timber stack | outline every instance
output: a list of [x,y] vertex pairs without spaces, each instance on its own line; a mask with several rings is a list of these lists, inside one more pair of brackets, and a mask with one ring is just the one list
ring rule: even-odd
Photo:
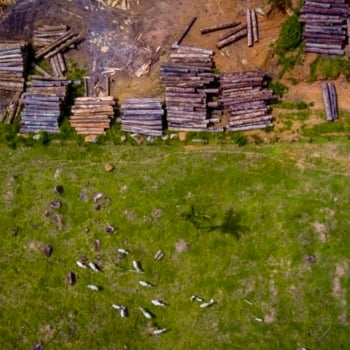
[[113,96],[106,96],[104,97],[79,97],[74,100],[74,105],[72,108],[72,114],[70,117],[70,124],[76,131],[80,135],[104,135],[110,127],[112,119],[114,118],[114,114],[116,102]]
[[63,77],[67,69],[63,53],[81,41],[80,36],[72,31],[67,25],[59,25],[57,26],[45,26],[37,28],[34,32],[33,39],[33,44],[36,48],[35,55],[35,59],[49,59],[54,76],[59,77]]
[[131,98],[121,105],[121,128],[123,131],[147,135],[150,136],[162,136],[163,134],[164,116],[163,101],[155,98]]
[[305,52],[333,55],[344,55],[344,47],[348,33],[347,23],[349,12],[349,6],[346,0],[305,0],[300,13],[299,21],[304,24],[303,33],[303,39],[305,43]]
[[326,115],[327,121],[333,121],[337,119],[338,119],[338,108],[336,91],[334,83],[330,82],[329,83],[325,82],[321,85],[322,89],[323,97]]
[[232,131],[240,131],[264,128],[268,126],[272,126],[272,116],[267,102],[275,98],[271,91],[264,89],[266,81],[264,72],[258,70],[251,71],[222,73],[220,79],[221,86],[220,88],[221,92],[220,97],[221,101],[228,116],[228,123],[227,130]]
[[37,76],[32,76],[30,81],[26,82],[29,88],[27,92],[23,93],[22,98],[20,102],[24,107],[21,113],[20,124],[20,133],[36,133],[42,131],[49,133],[59,133],[59,124],[63,116],[64,105],[70,81],[64,78],[57,78]]
[[24,88],[25,76],[27,61],[27,43],[22,41],[18,42],[12,41],[0,41],[0,94],[2,89],[3,90],[15,92],[22,92]]
[[[169,63],[162,65],[160,72],[160,80],[165,86],[165,98],[166,104],[168,129],[178,131],[200,131],[215,130],[218,118],[212,118],[210,108],[214,108],[214,112],[218,107],[218,75],[213,73],[214,66],[213,57],[213,51],[195,47],[176,45],[172,45],[171,50]],[[213,106],[207,106],[211,102]]]

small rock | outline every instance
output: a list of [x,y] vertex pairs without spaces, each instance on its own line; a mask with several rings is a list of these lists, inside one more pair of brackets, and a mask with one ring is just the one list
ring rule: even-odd
[[67,280],[69,285],[74,285],[76,282],[76,276],[73,272],[69,272],[67,276]]
[[84,189],[82,190],[81,191],[79,195],[79,199],[83,202],[87,202],[88,200],[88,195],[86,190]]
[[42,343],[40,342],[36,344],[32,347],[32,350],[43,350],[44,348]]
[[115,256],[116,258],[116,262],[117,264],[121,263],[123,259],[125,256],[125,254],[121,253],[118,251],[117,251]]
[[130,137],[136,141],[138,143],[136,144],[140,144],[144,141],[144,137],[142,135],[135,133],[131,134],[130,133]]
[[52,218],[52,220],[57,227],[58,229],[62,229],[62,219],[60,215],[58,214],[54,214]]
[[55,201],[51,201],[49,205],[51,208],[56,209],[60,209],[62,206],[62,202],[58,200],[53,200]]
[[52,215],[52,214],[49,210],[45,210],[44,214],[46,218],[47,217],[48,217]]
[[191,245],[182,239],[180,241],[176,243],[175,248],[177,253],[182,253],[188,251],[191,247]]
[[34,135],[33,135],[32,139],[37,141],[38,140],[42,139],[41,138],[41,135],[40,134],[36,134]]
[[98,136],[96,135],[87,135],[84,139],[85,142],[96,143],[98,139]]
[[177,138],[177,134],[173,133],[174,134],[170,134],[170,140],[172,140]]
[[50,245],[46,245],[44,248],[44,253],[46,257],[50,257],[51,256],[53,251],[53,247]]
[[100,252],[101,248],[101,241],[98,239],[96,239],[94,243],[95,250],[96,252]]
[[100,192],[96,194],[93,198],[93,202],[96,203],[103,198],[104,194]]
[[59,179],[63,171],[63,169],[59,168],[57,169],[56,170],[54,176],[54,177],[56,180]]
[[61,185],[57,185],[55,188],[55,193],[62,194],[64,193],[64,187]]
[[105,231],[107,234],[111,234],[111,233],[115,232],[115,227],[109,223],[108,222],[105,226]]
[[17,236],[17,235],[19,231],[19,227],[17,225],[14,229],[13,227],[12,234],[12,236]]
[[84,230],[85,233],[89,233],[90,231],[88,227],[85,227]]
[[105,45],[106,46],[102,46],[100,50],[102,53],[105,53],[109,51],[109,47]]
[[122,142],[125,142],[126,140],[126,136],[124,135],[123,134],[120,138],[121,143]]
[[104,168],[106,172],[110,172],[114,170],[114,166],[112,164],[108,163],[106,163],[104,167]]
[[316,257],[313,255],[306,255],[305,257],[305,261],[309,263],[315,263],[316,261]]
[[179,140],[182,141],[186,141],[187,135],[187,133],[185,132],[179,132],[178,135]]

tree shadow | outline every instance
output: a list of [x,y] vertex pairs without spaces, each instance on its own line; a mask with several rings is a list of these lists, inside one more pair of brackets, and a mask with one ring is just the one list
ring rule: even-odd
[[200,227],[203,229],[208,229],[209,233],[215,230],[219,230],[223,233],[227,233],[232,235],[238,240],[244,235],[250,232],[249,228],[248,227],[241,224],[242,216],[232,207],[225,212],[223,220],[221,225],[217,225],[206,227]]

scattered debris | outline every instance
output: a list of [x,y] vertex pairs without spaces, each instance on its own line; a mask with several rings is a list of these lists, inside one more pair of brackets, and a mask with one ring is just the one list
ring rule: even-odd
[[89,262],[88,265],[92,270],[96,272],[100,272],[101,271],[100,266],[93,262]]
[[93,202],[96,203],[105,196],[104,195],[104,194],[100,192],[96,194],[93,198]]
[[53,249],[52,245],[46,245],[44,248],[44,253],[46,257],[50,257],[52,255]]
[[111,234],[111,233],[115,232],[115,227],[109,223],[106,223],[105,227],[105,231],[107,234]]
[[141,280],[140,282],[139,280],[139,284],[142,286],[147,287],[153,287],[153,284],[150,283],[146,281]]
[[42,343],[40,342],[38,343],[36,343],[32,348],[32,350],[44,350],[44,347]]
[[216,303],[214,299],[210,299],[210,300],[209,302],[205,302],[201,304],[200,305],[201,308],[207,308],[215,304]]
[[164,328],[160,329],[158,329],[154,330],[152,334],[155,335],[159,335],[164,333],[168,331],[168,329]]
[[123,318],[127,317],[127,307],[122,305],[114,304],[112,304],[112,306],[115,310],[116,309],[120,311],[120,316]]
[[137,261],[133,260],[132,264],[134,268],[137,273],[142,273],[144,272],[141,266],[141,263]]
[[118,250],[117,251],[122,254],[124,255],[128,255],[131,253],[127,250],[122,248],[118,248]]
[[94,285],[91,284],[87,285],[87,289],[88,287],[89,289],[94,291],[98,291],[102,288],[101,287]]
[[192,295],[190,298],[191,301],[196,301],[201,303],[205,300],[204,299],[195,295]]
[[184,240],[182,239],[178,242],[177,242],[175,246],[176,252],[180,254],[188,251],[191,247],[191,245]]
[[311,264],[316,262],[316,257],[313,255],[306,255],[305,257],[305,261]]
[[139,307],[140,312],[141,311],[145,318],[150,319],[154,318],[153,317],[153,315],[149,312],[144,309],[145,308]]
[[97,238],[94,242],[94,247],[96,252],[100,252],[101,250],[101,241],[98,239]]
[[167,306],[167,304],[162,301],[157,299],[153,299],[152,301],[151,299],[151,303],[156,306],[163,307]]
[[81,268],[86,269],[87,267],[88,266],[84,263],[78,260],[77,262],[76,260],[76,264]]
[[112,164],[108,163],[107,162],[104,166],[104,168],[106,172],[110,172],[114,170],[114,166]]
[[62,205],[62,202],[58,200],[53,200],[55,201],[51,201],[49,204],[50,207],[54,209],[61,209]]
[[62,195],[64,192],[64,187],[61,185],[57,185],[55,188],[54,192]]
[[67,275],[67,280],[69,285],[73,286],[76,282],[76,276],[74,272],[69,272]]
[[154,259],[160,261],[162,258],[163,260],[164,254],[161,250],[160,250],[158,250],[154,256]]

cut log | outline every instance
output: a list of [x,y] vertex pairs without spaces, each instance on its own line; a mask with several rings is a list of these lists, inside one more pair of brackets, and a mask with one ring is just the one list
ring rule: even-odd
[[189,23],[185,28],[181,34],[179,38],[176,42],[175,45],[180,45],[182,41],[185,37],[189,31],[191,29],[197,18],[198,17],[193,17]]
[[224,40],[218,42],[216,45],[218,49],[221,49],[228,45],[233,43],[239,39],[247,35],[247,29],[244,29],[239,32],[233,35],[232,35]]
[[204,28],[200,30],[201,34],[205,34],[220,30],[231,28],[239,24],[239,22],[235,21],[230,21],[232,22],[225,23],[210,27]]

